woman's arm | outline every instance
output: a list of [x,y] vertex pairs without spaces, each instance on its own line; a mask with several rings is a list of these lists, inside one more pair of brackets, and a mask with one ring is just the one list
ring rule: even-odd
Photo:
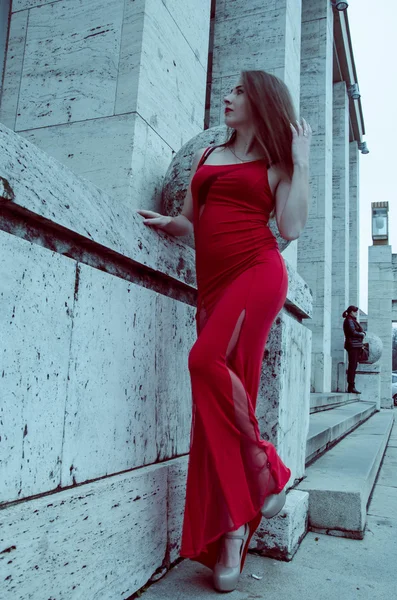
[[281,235],[288,240],[293,240],[298,238],[305,227],[308,215],[309,193],[309,156],[311,137],[311,128],[303,118],[301,126],[298,122],[296,130],[291,124],[293,135],[292,150],[293,166],[294,166],[292,179],[289,178],[286,172],[279,167],[279,182],[276,189],[275,195],[277,224]]
[[143,210],[138,210],[137,212],[144,217],[143,224],[160,229],[173,236],[185,236],[192,232],[193,210],[193,204],[191,188],[191,181],[197,169],[201,157],[205,149],[204,148],[197,151],[194,156],[192,164],[188,189],[184,201],[183,207],[179,215],[175,217],[162,215],[153,211]]

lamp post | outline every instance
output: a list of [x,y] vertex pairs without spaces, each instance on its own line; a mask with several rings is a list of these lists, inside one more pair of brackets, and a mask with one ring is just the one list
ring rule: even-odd
[[389,207],[388,202],[375,202],[371,204],[372,214],[372,235],[373,245],[388,245],[389,241],[388,236],[388,211]]

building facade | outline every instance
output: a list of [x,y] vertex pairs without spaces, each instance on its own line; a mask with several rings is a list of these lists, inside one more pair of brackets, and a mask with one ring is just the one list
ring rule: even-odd
[[[5,57],[0,109],[1,135],[0,176],[4,178],[0,206],[3,314],[0,327],[2,339],[10,340],[0,362],[5,400],[2,417],[5,477],[1,484],[2,521],[8,524],[0,552],[17,550],[11,567],[1,563],[9,587],[25,598],[27,589],[66,598],[109,589],[114,596],[126,598],[177,559],[189,444],[191,402],[186,357],[195,337],[194,320],[195,287],[193,250],[182,241],[145,229],[135,211],[138,207],[162,210],[162,180],[171,162],[182,146],[205,129],[221,124],[222,98],[243,69],[264,69],[282,78],[289,86],[298,113],[312,124],[313,138],[310,173],[311,209],[305,233],[284,250],[290,280],[287,303],[274,324],[265,357],[258,410],[262,434],[274,442],[293,473],[289,486],[304,478],[311,392],[344,391],[345,354],[343,349],[342,312],[350,304],[358,304],[359,147],[365,133],[360,101],[351,97],[351,86],[357,81],[346,13],[335,10],[330,0],[246,0],[113,0],[111,10],[106,0],[16,0],[2,3],[3,15],[9,11],[9,27],[3,27]],[[308,493],[294,490],[289,493],[291,518],[307,509]],[[254,544],[264,552],[272,546],[263,529]],[[27,550],[26,522],[31,533]]]

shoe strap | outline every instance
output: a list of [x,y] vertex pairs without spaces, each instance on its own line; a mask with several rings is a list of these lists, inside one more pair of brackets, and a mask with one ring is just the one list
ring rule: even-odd
[[[247,530],[246,528],[243,535],[237,534],[238,535],[233,535],[233,532],[229,532],[223,536],[227,539],[233,539],[246,540]],[[246,526],[247,528],[247,525]]]

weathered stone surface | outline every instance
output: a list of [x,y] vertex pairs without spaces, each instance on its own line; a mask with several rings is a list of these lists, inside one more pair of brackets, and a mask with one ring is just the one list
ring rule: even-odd
[[272,327],[266,347],[257,405],[257,413],[261,435],[275,445],[282,459],[292,472],[289,485],[293,484],[294,480],[303,477],[305,469],[306,441],[309,426],[310,386],[310,364],[311,332],[283,310],[277,318]]
[[87,0],[83,3],[78,0],[70,0],[66,2],[56,2],[30,9],[16,123],[16,131],[113,115],[117,82],[118,64],[124,5],[123,0],[114,0],[110,14],[106,0]]
[[13,0],[12,5],[12,12],[22,11],[28,9],[38,6],[52,3],[55,0]]
[[[190,377],[188,369],[188,354],[196,339],[195,308],[157,293],[155,308],[155,352],[156,442],[157,458],[161,460],[188,453],[189,449],[192,401],[191,396]],[[150,313],[146,308],[145,313]]]
[[167,533],[167,468],[163,465],[155,465],[141,470],[116,476],[5,508],[0,513],[0,566],[2,577],[2,590],[6,597],[18,600],[34,600],[45,597],[60,600],[69,600],[73,598],[98,598],[109,600],[127,598],[146,583],[156,569],[162,565],[166,553]]
[[391,411],[382,411],[374,416],[341,441],[307,469],[306,477],[299,485],[298,489],[309,492],[309,525],[326,533],[336,534],[363,539],[366,518],[366,508],[382,459],[393,424],[394,417]]
[[[163,186],[163,207],[164,213],[174,215],[178,214],[182,207],[188,185],[193,157],[196,151],[202,148],[215,144],[223,143],[227,138],[227,130],[226,126],[218,126],[206,130],[197,135],[186,143],[174,157],[165,176]],[[278,242],[280,250],[284,250],[290,242],[281,237],[278,231],[275,219],[271,219],[269,225]]]
[[68,396],[66,407],[62,475],[62,487],[148,464],[188,452],[191,412],[191,398],[187,356],[194,337],[194,310],[189,306],[84,265],[80,265],[78,284],[76,290],[69,376]]
[[364,342],[369,344],[369,359],[363,364],[373,364],[380,360],[382,353],[383,349],[383,345],[382,341],[379,336],[375,334],[368,330],[364,339]]
[[[127,0],[124,20],[127,27],[123,34],[122,62],[120,68],[120,85],[117,90],[116,109],[117,114],[136,111],[175,151],[203,127],[206,83],[206,70],[195,51],[191,38],[186,39],[187,27],[187,19],[195,20],[195,36],[201,49],[208,44],[210,5],[209,0],[198,3],[190,2],[188,8],[185,2],[183,8],[175,3],[166,3],[153,0],[135,2]],[[142,40],[139,50],[139,70],[135,68],[137,62],[127,49],[142,27]],[[191,9],[190,18],[186,16],[187,8]],[[131,72],[131,62],[134,68]]]
[[74,261],[36,245],[0,231],[0,337],[3,341],[0,362],[1,399],[0,404],[1,471],[0,502],[11,501],[55,488],[59,485],[62,453],[65,402],[68,380],[69,353],[72,325],[76,265]]
[[298,271],[311,288],[313,295],[313,319],[308,325],[313,332],[312,375],[312,392],[331,392],[331,318],[332,296],[331,292],[332,274],[332,112],[330,108],[332,99],[333,49],[333,16],[332,7],[328,0],[317,0],[314,9],[310,0],[302,0],[301,85],[301,112],[311,125],[313,130],[310,163],[310,184],[312,201],[307,224],[299,240],[298,249]]
[[293,267],[285,259],[288,275],[288,285],[287,298],[285,307],[300,318],[312,317],[312,310],[313,300],[311,291],[306,283]]
[[288,493],[285,506],[279,515],[271,519],[262,519],[261,523],[259,527],[251,541],[250,549],[258,552],[263,556],[267,556],[287,561],[291,561],[308,529],[309,493],[296,490],[292,490]]
[[381,367],[381,408],[392,408],[393,404],[391,393],[392,347],[392,300],[397,298],[397,291],[394,280],[392,247],[388,245],[373,245],[369,247],[368,280],[368,330],[376,333],[382,341],[383,348],[380,361]]
[[375,403],[378,410],[380,409],[381,405],[380,401],[381,379],[381,370],[379,362],[374,364],[359,364],[356,371],[355,382],[356,387],[361,393],[361,398]]
[[168,462],[168,495],[167,499],[168,533],[168,537],[167,550],[169,563],[173,562],[179,558],[179,554],[181,542],[182,529],[186,489],[186,483],[188,463],[188,457],[186,456]]
[[141,117],[136,113],[36,129],[20,133],[21,135],[77,174],[92,182],[95,186],[113,196],[118,205],[128,210],[138,208],[160,211],[163,176],[167,169],[172,157],[172,150]]
[[139,264],[151,269],[168,275],[191,286],[195,285],[194,255],[192,250],[181,242],[151,230],[142,224],[142,219],[131,207],[117,202],[115,198],[100,190],[84,179],[76,176],[68,169],[22,138],[0,124],[0,175],[8,180],[15,194],[15,204],[27,209],[51,222],[130,259]]
[[14,14],[11,16],[9,34],[3,85],[0,108],[0,122],[14,130],[16,119],[20,85],[22,73],[27,26],[28,11]]
[[344,339],[342,314],[349,304],[349,182],[349,101],[345,82],[338,82],[333,85],[333,162],[332,197],[333,203],[332,228],[332,289],[331,330],[332,376],[331,387],[333,391],[339,390],[338,381],[338,371],[340,371],[340,363],[345,363]]
[[355,306],[359,306],[359,289],[360,263],[359,259],[360,251],[359,247],[360,243],[360,208],[359,204],[360,184],[360,166],[358,145],[356,141],[349,142],[349,303]]

